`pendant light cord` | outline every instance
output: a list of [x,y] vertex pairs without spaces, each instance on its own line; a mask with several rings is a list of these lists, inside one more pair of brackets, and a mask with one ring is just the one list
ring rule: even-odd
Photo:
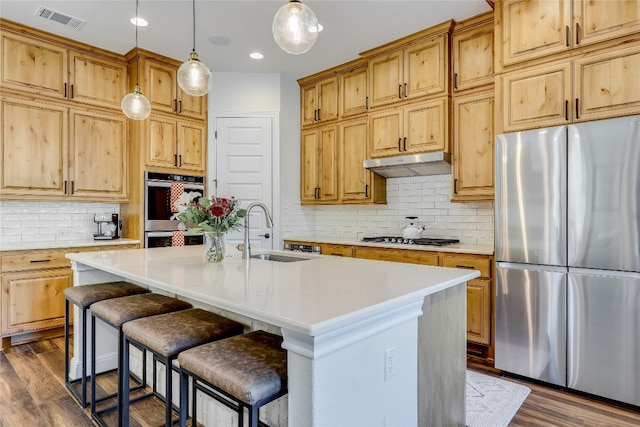
[[135,31],[136,56],[136,86],[139,86],[139,58],[138,37],[138,0],[136,0],[136,9],[135,16],[136,20]]
[[192,9],[193,17],[193,52],[197,51],[196,50],[196,29],[195,27],[196,23],[195,4],[195,0],[193,0],[192,5],[193,5]]

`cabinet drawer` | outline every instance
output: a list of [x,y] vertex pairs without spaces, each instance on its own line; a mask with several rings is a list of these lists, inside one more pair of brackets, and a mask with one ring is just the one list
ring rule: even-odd
[[353,246],[346,245],[326,244],[321,244],[321,254],[326,255],[336,256],[353,257]]
[[378,248],[364,247],[356,246],[356,257],[361,258],[386,261],[410,263],[416,264],[437,266],[439,262],[439,257],[437,253],[422,251],[405,250],[401,249],[396,250],[392,249]]
[[46,269],[66,267],[70,267],[70,260],[65,258],[65,253],[61,252],[40,252],[34,253],[31,252],[22,254],[1,256],[1,272],[32,270],[47,268]]
[[442,266],[456,268],[471,269],[480,271],[482,278],[491,278],[491,264],[490,259],[469,257],[460,256],[456,255],[457,256],[444,256]]

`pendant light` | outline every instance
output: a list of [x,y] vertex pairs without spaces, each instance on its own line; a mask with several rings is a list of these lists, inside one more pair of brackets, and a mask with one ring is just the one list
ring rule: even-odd
[[275,14],[272,26],[272,32],[275,40],[279,47],[288,53],[297,55],[306,53],[316,42],[318,35],[318,21],[313,11],[307,6],[303,4],[298,0],[289,0],[289,2],[281,7]]
[[202,96],[207,94],[211,89],[213,85],[212,73],[206,65],[198,59],[198,55],[195,50],[195,42],[196,38],[195,23],[196,19],[195,10],[195,0],[193,0],[193,48],[188,61],[184,62],[179,68],[177,74],[178,84],[183,91],[192,96]]
[[[136,56],[136,83],[133,92],[124,97],[121,103],[121,108],[124,114],[129,118],[135,120],[144,120],[150,115],[151,107],[149,100],[141,93],[139,83],[139,63],[138,40],[138,25],[135,25],[135,32]],[[136,21],[138,17],[138,0],[136,0]]]

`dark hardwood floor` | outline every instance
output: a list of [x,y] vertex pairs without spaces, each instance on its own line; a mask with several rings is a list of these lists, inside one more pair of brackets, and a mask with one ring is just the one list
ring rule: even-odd
[[[53,338],[11,347],[0,353],[0,427],[73,427],[94,426],[88,411],[80,408],[66,388],[63,381],[64,361],[64,338]],[[506,377],[504,378],[530,387],[531,392],[512,421],[510,426],[523,426],[602,427],[606,426],[625,427],[640,427],[640,411],[636,408],[617,404],[545,386],[521,379]],[[132,426],[158,425],[162,417],[162,408],[158,403],[150,402],[132,410]],[[470,360],[469,368],[482,373],[501,377],[502,375]]]

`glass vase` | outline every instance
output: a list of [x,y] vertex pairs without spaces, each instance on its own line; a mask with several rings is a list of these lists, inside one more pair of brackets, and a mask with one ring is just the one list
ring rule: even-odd
[[221,232],[204,232],[204,256],[206,261],[211,263],[215,263],[220,262],[224,259],[225,253],[225,233]]

